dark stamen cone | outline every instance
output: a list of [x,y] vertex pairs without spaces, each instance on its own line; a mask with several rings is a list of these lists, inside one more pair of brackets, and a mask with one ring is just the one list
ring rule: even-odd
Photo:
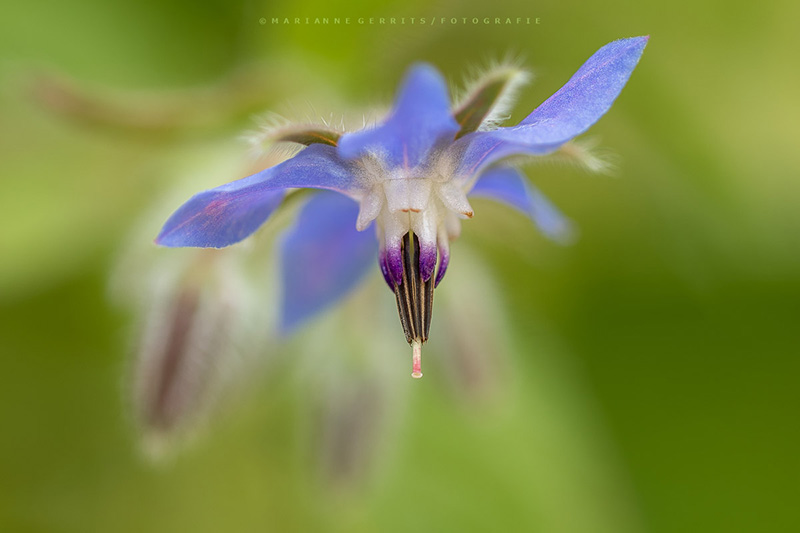
[[427,341],[430,328],[433,300],[434,279],[423,280],[420,271],[420,247],[418,237],[409,231],[403,238],[402,243],[403,267],[403,275],[401,284],[395,284],[394,288],[400,320],[403,327],[407,342],[414,348],[414,369],[412,376],[421,378],[420,357],[421,345]]

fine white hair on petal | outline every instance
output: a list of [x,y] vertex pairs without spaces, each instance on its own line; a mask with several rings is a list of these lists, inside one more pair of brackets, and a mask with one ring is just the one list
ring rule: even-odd
[[382,162],[381,154],[377,153],[372,153],[362,157],[356,161],[360,179],[366,183],[378,184],[383,182],[388,174],[388,172]]
[[460,91],[453,109],[458,109],[464,102],[482,86],[486,84],[488,80],[508,76],[508,80],[486,116],[479,127],[479,131],[486,131],[495,129],[510,117],[511,110],[516,101],[520,89],[532,81],[533,74],[522,67],[522,60],[517,57],[508,56],[501,61],[491,60],[484,66],[473,67],[469,73],[464,83],[465,89]]

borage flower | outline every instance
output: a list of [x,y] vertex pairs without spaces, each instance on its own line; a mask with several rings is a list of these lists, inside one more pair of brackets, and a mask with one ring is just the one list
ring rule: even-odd
[[381,125],[346,134],[326,126],[297,126],[277,130],[272,140],[298,143],[307,146],[290,159],[251,176],[195,195],[169,218],[155,242],[164,246],[225,247],[240,241],[256,231],[281,204],[289,188],[327,189],[312,196],[302,209],[294,227],[290,229],[282,245],[283,289],[282,330],[290,331],[349,292],[365,274],[377,248],[380,269],[389,288],[394,292],[405,338],[412,347],[413,377],[421,377],[421,346],[428,338],[435,287],[442,281],[450,260],[449,243],[460,233],[460,220],[473,217],[468,195],[482,196],[503,202],[529,215],[546,234],[557,238],[569,226],[564,218],[514,167],[499,164],[511,156],[542,156],[556,151],[596,122],[609,108],[622,89],[643,52],[648,36],[617,40],[599,49],[564,86],[515,126],[494,128],[496,107],[512,91],[520,73],[511,69],[498,71],[476,87],[463,103],[452,109],[446,83],[434,68],[424,63],[413,66],[406,75],[390,115]]

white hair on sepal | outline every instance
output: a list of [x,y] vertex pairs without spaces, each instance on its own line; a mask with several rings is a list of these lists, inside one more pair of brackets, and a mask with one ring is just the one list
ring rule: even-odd
[[514,166],[534,164],[570,164],[591,173],[609,176],[616,175],[618,155],[606,149],[598,149],[599,141],[597,137],[588,137],[583,139],[569,141],[553,152],[543,156],[525,156],[515,157],[509,162]]
[[255,124],[255,129],[247,130],[240,135],[239,139],[248,145],[251,158],[256,159],[261,157],[267,154],[274,144],[272,140],[276,137],[276,132],[285,127],[291,125],[291,121],[285,117],[274,112],[268,112],[252,117]]
[[259,163],[258,166],[264,165],[264,168],[272,167],[289,159],[295,156],[307,146],[301,144],[290,142],[278,142],[264,149],[259,153],[255,153],[254,163]]
[[[372,108],[360,111],[355,110],[344,113],[330,113],[326,116],[315,112],[313,107],[309,105],[310,112],[299,112],[295,106],[287,105],[288,113],[282,114],[272,112],[256,115],[253,119],[256,124],[256,128],[243,133],[240,137],[250,148],[251,158],[256,159],[277,154],[282,155],[286,158],[295,156],[304,146],[290,141],[286,142],[280,140],[287,135],[301,131],[305,128],[321,128],[337,132],[343,135],[349,131],[356,131],[375,127],[389,112],[387,108]],[[300,120],[291,119],[286,116],[305,116]]]
[[524,70],[516,70],[511,77],[498,98],[495,102],[491,110],[479,127],[478,131],[489,131],[497,128],[510,118],[512,109],[516,102],[520,90],[523,86],[529,84],[533,77],[532,74]]
[[256,159],[277,153],[290,157],[296,155],[304,146],[293,142],[284,142],[280,139],[295,131],[300,131],[305,128],[321,128],[338,132],[343,134],[345,131],[343,115],[338,118],[332,113],[327,117],[319,116],[315,118],[308,116],[303,121],[294,121],[274,112],[270,112],[255,117],[256,129],[245,132],[240,138],[249,146],[251,158]]
[[[357,121],[358,125],[358,128],[347,128],[349,132],[353,132],[370,129],[377,127],[388,117],[391,112],[391,107],[384,105],[380,105],[361,111],[360,114],[360,120]],[[355,121],[350,121],[351,124],[357,122]]]
[[587,171],[593,173],[611,176],[616,173],[618,166],[617,162],[618,158],[617,154],[605,148],[599,148],[600,144],[598,137],[592,136],[568,142],[561,146],[553,155],[556,161],[561,161],[574,164]]
[[492,59],[487,60],[483,65],[469,67],[463,85],[465,89],[454,91],[456,95],[454,109],[459,109],[482,86],[486,84],[488,80],[506,77],[508,78],[499,96],[493,103],[489,111],[477,131],[489,131],[495,129],[510,118],[511,111],[517,99],[520,88],[532,81],[534,77],[531,71],[523,68],[524,60],[520,55],[513,55],[508,52],[502,60]]

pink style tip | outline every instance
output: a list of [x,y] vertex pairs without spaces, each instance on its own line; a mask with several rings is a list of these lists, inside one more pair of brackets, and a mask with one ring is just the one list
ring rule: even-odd
[[412,377],[419,380],[423,375],[421,369],[421,343],[418,339],[412,342]]

